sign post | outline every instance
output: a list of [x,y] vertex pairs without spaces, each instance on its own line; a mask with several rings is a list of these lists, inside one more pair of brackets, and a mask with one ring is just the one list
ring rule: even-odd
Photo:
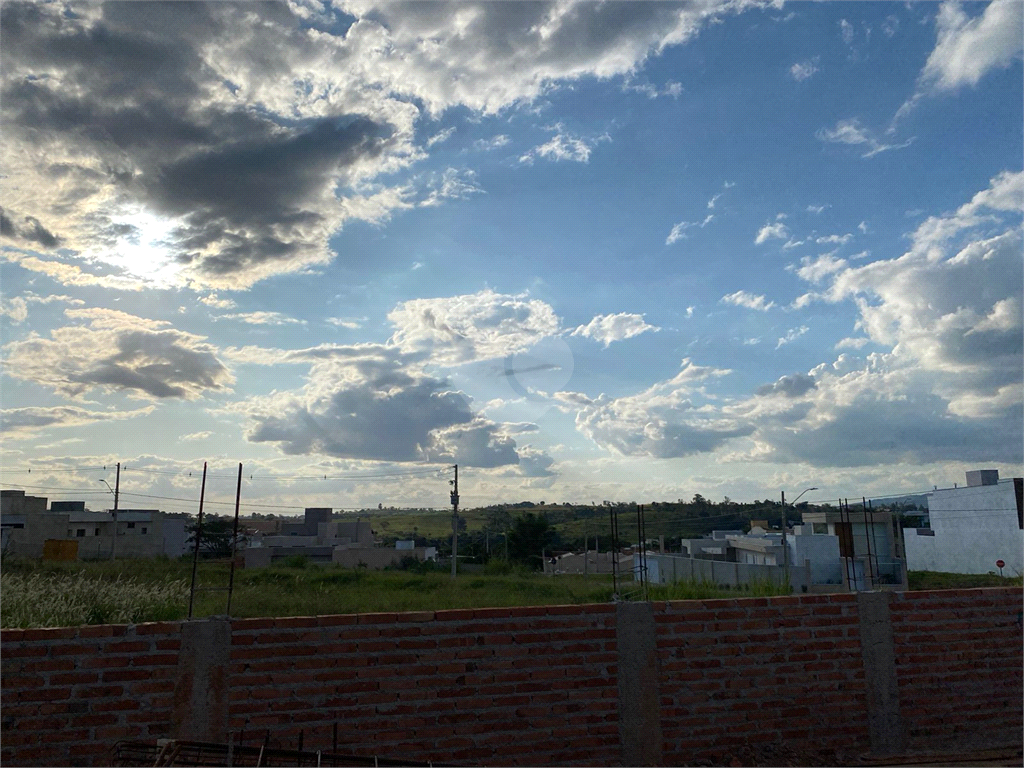
[[1001,559],[996,560],[996,564],[999,569],[1000,577],[1004,576],[1003,575],[1002,570],[1005,565],[1005,562]]

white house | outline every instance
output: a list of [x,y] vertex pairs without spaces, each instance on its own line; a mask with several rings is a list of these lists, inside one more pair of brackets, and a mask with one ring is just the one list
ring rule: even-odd
[[998,571],[997,562],[1002,559],[1004,575],[1021,575],[1024,570],[1024,479],[1016,478],[1000,481],[997,470],[967,471],[967,486],[936,490],[928,495],[930,528],[905,529],[905,547],[909,569],[953,573],[985,573]]

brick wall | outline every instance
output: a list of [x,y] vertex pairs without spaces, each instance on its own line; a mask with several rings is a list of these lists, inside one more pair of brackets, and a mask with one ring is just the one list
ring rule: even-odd
[[109,764],[111,745],[121,739],[166,736],[172,706],[179,647],[180,623],[156,623],[133,626],[93,626],[63,629],[3,630],[0,652],[0,715],[2,722],[0,761],[5,765],[70,765]]
[[994,733],[1003,733],[1020,745],[1024,739],[1022,708],[1022,661],[1021,592],[1017,590],[957,590],[953,591],[900,593],[894,596],[892,614],[901,712],[909,745],[951,750],[987,747]]
[[660,669],[661,725],[668,754],[713,757],[734,749],[738,737],[757,748],[788,744],[799,750],[842,754],[868,745],[865,669],[861,657],[857,595],[837,594],[764,599],[703,601],[695,612],[687,602],[655,605]]
[[748,756],[772,747],[803,753],[808,764],[820,764],[824,751],[850,761],[863,756],[1021,744],[1022,718],[1021,591],[1012,588],[895,594],[825,595],[644,604],[568,606],[196,622],[184,629],[182,623],[2,631],[0,762],[6,765],[103,765],[115,741],[185,735],[198,726],[260,743],[269,730],[274,746],[311,749],[331,749],[336,726],[340,751],[469,764],[674,764]]

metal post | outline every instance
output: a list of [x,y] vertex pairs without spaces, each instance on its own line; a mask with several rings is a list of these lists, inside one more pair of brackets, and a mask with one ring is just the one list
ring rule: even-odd
[[613,595],[618,593],[617,581],[618,572],[617,565],[617,540],[616,525],[614,509],[609,506],[611,539],[612,539],[611,546],[612,565],[611,567],[613,579]]
[[[453,465],[454,473],[453,490],[450,496],[450,499],[453,510],[452,521],[452,551],[451,574],[452,579],[456,577],[457,569],[458,531],[458,507],[459,503],[458,480],[458,465]],[[506,548],[507,546],[507,537],[506,539]]]
[[232,543],[232,549],[226,614],[230,616],[231,603],[233,592],[233,586],[235,567],[235,558],[237,545],[240,502],[240,494],[242,479],[242,471],[243,465],[239,462],[235,504],[234,525]]
[[207,463],[204,461],[204,466],[202,480],[197,525],[195,536],[196,537],[191,580],[188,617],[190,620],[193,615],[193,608],[196,576],[201,537],[202,526],[203,508],[205,493],[205,487],[207,471]]

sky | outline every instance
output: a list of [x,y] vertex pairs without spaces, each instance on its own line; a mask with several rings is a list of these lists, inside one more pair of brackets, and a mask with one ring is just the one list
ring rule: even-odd
[[229,510],[241,463],[243,511],[298,513],[304,506],[445,507],[457,463],[462,507],[518,501],[576,502],[788,498],[822,501],[925,491],[963,481],[965,469],[990,468],[1018,477],[1024,464],[1022,339],[1024,162],[1023,3],[995,2],[525,2],[293,2],[4,3],[0,12],[0,140],[3,486],[108,507],[119,461],[121,506],[195,512],[204,461],[209,463],[208,501]]

